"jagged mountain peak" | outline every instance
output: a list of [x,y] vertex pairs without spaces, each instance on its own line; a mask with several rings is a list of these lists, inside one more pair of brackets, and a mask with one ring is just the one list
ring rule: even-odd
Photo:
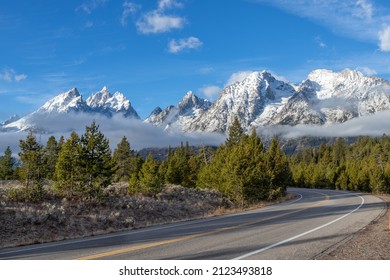
[[178,104],[179,105],[174,106],[172,105],[163,110],[159,107],[155,108],[149,116],[144,122],[148,123],[152,123],[154,125],[163,125],[167,128],[173,123],[177,122],[180,123],[180,126],[184,127],[193,120],[192,119],[211,107],[212,103],[208,100],[197,97],[192,91],[188,91]]
[[150,113],[149,117],[152,116],[154,116],[159,114],[164,110],[160,109],[162,108],[158,106]]
[[93,94],[87,98],[86,103],[89,106],[93,108],[100,107],[104,106],[106,103],[108,99],[112,97],[107,87],[105,85],[101,90]]
[[4,126],[11,123],[16,121],[20,119],[21,117],[18,115],[17,114],[13,114],[13,115],[8,118],[8,119],[1,123],[0,122],[0,126]]
[[38,111],[53,112],[57,112],[64,113],[74,109],[78,109],[83,103],[83,101],[82,97],[78,91],[76,87],[58,95],[45,103]]
[[[96,114],[102,114],[109,118],[117,114],[119,114],[125,117],[139,119],[137,112],[133,108],[129,100],[121,93],[117,92],[113,95],[111,95],[107,87],[103,87],[102,90],[92,94],[85,102],[76,88],[71,89],[54,97],[37,110],[26,116],[20,119],[3,125],[3,130],[23,130],[32,129],[42,131],[40,132],[49,131],[44,126],[50,123],[50,119],[55,120],[67,118],[67,113],[80,113],[93,115]],[[46,124],[42,126],[42,122]]]

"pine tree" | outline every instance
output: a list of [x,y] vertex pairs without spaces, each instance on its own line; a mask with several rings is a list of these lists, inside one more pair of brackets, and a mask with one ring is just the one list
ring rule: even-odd
[[39,201],[43,199],[43,181],[44,177],[43,164],[43,147],[36,140],[36,138],[31,131],[25,140],[20,140],[19,145],[21,151],[18,154],[21,160],[20,175],[22,182],[25,186],[25,190],[26,198],[35,202]]
[[101,194],[103,189],[107,187],[111,183],[112,175],[112,166],[111,151],[109,145],[109,141],[99,129],[99,127],[94,120],[91,125],[86,127],[85,132],[81,137],[80,144],[81,142],[81,156],[84,179],[84,183],[87,189],[87,193],[90,198],[95,197],[99,197]]
[[189,154],[189,149],[188,144],[185,149],[182,144],[181,147],[176,149],[173,154],[170,155],[167,164],[167,170],[165,176],[165,182],[178,185],[186,185],[186,179],[190,172],[188,164]]
[[284,194],[288,185],[291,181],[291,173],[288,161],[286,156],[280,148],[279,143],[275,137],[271,141],[270,146],[267,151],[265,156],[267,172],[269,176],[270,180],[270,186],[271,190],[280,190]]
[[56,162],[55,175],[56,180],[55,187],[58,191],[68,197],[72,197],[75,196],[80,197],[84,195],[85,189],[83,184],[82,163],[81,158],[82,152],[80,142],[80,138],[76,132],[72,132],[69,139],[66,140],[62,145],[61,151],[59,152],[58,161]]
[[114,151],[112,159],[114,168],[113,167],[114,173],[114,181],[118,182],[119,181],[128,181],[131,177],[132,173],[136,171],[134,151],[131,150],[130,145],[126,138],[127,137],[123,137],[121,141],[117,146],[117,147]]
[[12,152],[9,146],[6,149],[2,158],[0,158],[0,180],[10,180],[14,178],[14,167],[15,161],[13,157],[12,156]]
[[139,187],[142,193],[148,195],[155,195],[161,191],[162,185],[162,180],[159,175],[158,172],[158,164],[156,160],[154,160],[151,154],[149,154],[146,160],[143,164],[141,169],[139,173],[139,177],[138,181]]
[[231,125],[229,126],[228,131],[229,134],[227,139],[226,140],[225,145],[230,148],[231,147],[238,144],[244,135],[244,132],[242,128],[239,120],[237,116],[235,116],[233,121]]
[[54,136],[50,136],[45,147],[43,152],[45,168],[45,177],[48,179],[54,179],[55,169],[56,164],[58,159],[59,149],[58,143],[57,142]]

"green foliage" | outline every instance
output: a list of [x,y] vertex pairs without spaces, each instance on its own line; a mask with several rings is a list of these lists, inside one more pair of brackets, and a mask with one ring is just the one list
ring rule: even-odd
[[101,194],[103,189],[110,185],[112,178],[112,168],[113,170],[111,155],[111,151],[109,145],[109,141],[99,129],[99,127],[94,120],[91,125],[86,127],[85,132],[81,137],[80,141],[81,147],[81,163],[83,179],[83,183],[87,190],[87,194],[90,198],[95,197],[99,197]]
[[129,180],[133,173],[137,171],[137,167],[136,158],[134,152],[131,148],[129,143],[124,136],[121,141],[117,146],[117,147],[114,151],[112,159],[113,163],[113,170],[114,172],[113,177],[113,181],[117,182],[122,181],[124,182]]
[[43,186],[44,175],[43,156],[43,148],[36,140],[36,138],[31,131],[25,140],[20,140],[19,144],[20,150],[18,154],[20,158],[21,162],[20,173],[20,177],[25,188],[26,199],[31,201],[38,202],[42,200],[44,195]]
[[237,202],[243,205],[256,202],[262,200],[273,199],[284,194],[286,188],[290,181],[291,176],[288,161],[286,157],[279,147],[277,140],[273,140],[270,149],[266,152],[264,151],[263,144],[257,135],[255,131],[249,136],[243,135],[239,141],[234,146],[231,141],[229,146],[225,145],[221,146],[212,157],[210,163],[206,164],[200,171],[198,178],[197,186],[201,188],[217,189],[222,193]]
[[343,139],[337,139],[333,145],[322,145],[317,149],[310,148],[292,157],[290,161],[293,181],[297,187],[311,187],[348,190],[379,193],[390,193],[390,139],[385,135],[379,139],[367,137],[359,137],[353,145],[347,145]]
[[189,148],[187,142],[186,149],[182,144],[181,147],[176,149],[173,153],[171,151],[167,161],[167,166],[165,176],[165,181],[172,184],[181,185],[188,187],[188,182],[187,178],[190,172],[189,161],[190,153]]
[[0,158],[0,180],[10,180],[14,178],[14,170],[15,160],[12,156],[12,152],[9,146],[5,149],[4,156]]
[[291,181],[291,172],[288,160],[286,156],[281,149],[278,142],[276,138],[271,140],[270,146],[265,155],[265,159],[267,174],[269,178],[270,182],[270,187],[272,190],[279,189],[283,194],[286,190],[287,186]]
[[55,187],[59,192],[68,197],[82,197],[85,191],[85,187],[83,184],[83,173],[81,156],[82,154],[82,150],[80,142],[80,138],[76,132],[72,132],[69,139],[64,142],[60,151],[56,165],[55,172],[55,179],[56,177]]
[[43,156],[45,168],[44,173],[45,171],[45,177],[48,179],[54,179],[55,171],[56,164],[58,159],[58,155],[60,150],[60,148],[54,136],[50,136],[47,142],[46,146],[43,151]]
[[135,176],[130,179],[129,186],[131,192],[137,191],[143,194],[153,196],[160,192],[162,188],[163,182],[162,178],[159,175],[159,166],[156,160],[149,154],[146,160],[143,164],[137,179]]
[[226,140],[225,145],[229,148],[234,146],[238,144],[241,140],[244,135],[245,135],[241,125],[237,116],[235,116],[232,123],[228,129],[228,136]]

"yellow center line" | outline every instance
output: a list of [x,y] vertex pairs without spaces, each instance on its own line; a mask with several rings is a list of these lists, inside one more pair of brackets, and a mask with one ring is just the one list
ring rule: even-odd
[[260,223],[274,219],[279,218],[286,216],[306,210],[320,205],[325,203],[330,198],[329,195],[323,193],[319,193],[325,196],[325,199],[311,204],[305,208],[282,214],[263,219],[259,221],[242,224],[235,226],[227,227],[208,231],[196,234],[189,235],[177,238],[171,239],[155,242],[133,246],[125,248],[119,249],[82,257],[75,259],[78,260],[89,260],[98,259],[110,256],[122,254],[140,250],[166,245],[195,238],[231,230],[241,228],[252,225]]

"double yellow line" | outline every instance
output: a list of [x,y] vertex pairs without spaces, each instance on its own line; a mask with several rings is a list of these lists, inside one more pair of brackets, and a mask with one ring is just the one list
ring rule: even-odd
[[227,227],[195,234],[185,236],[177,238],[171,239],[155,242],[133,246],[125,248],[109,251],[92,255],[81,257],[75,260],[89,260],[100,259],[106,257],[137,251],[170,244],[195,238],[213,234],[241,228],[252,225],[283,217],[306,210],[310,208],[316,207],[325,203],[330,198],[327,194],[316,192],[325,196],[325,199],[311,204],[307,207],[302,209],[295,210],[290,212],[278,215],[263,219],[259,221],[242,224],[235,226]]

